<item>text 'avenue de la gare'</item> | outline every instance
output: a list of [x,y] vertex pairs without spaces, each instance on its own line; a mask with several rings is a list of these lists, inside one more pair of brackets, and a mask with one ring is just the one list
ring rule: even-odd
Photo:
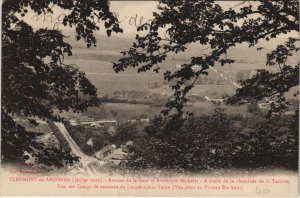
[[152,179],[144,178],[108,178],[102,177],[95,178],[73,177],[49,177],[27,176],[12,176],[8,179],[12,182],[50,182],[73,183],[166,183],[170,184],[175,183],[188,183],[195,184],[199,183],[208,184],[224,184],[228,183],[243,184],[269,183],[278,184],[290,184],[290,181],[286,179],[276,178],[261,178],[257,179],[249,178],[234,178],[236,179],[228,178],[217,179],[205,178],[201,179],[195,178],[150,178]]

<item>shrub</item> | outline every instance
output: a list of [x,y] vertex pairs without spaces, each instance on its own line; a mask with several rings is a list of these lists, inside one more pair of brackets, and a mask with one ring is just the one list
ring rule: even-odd
[[237,131],[232,124],[231,119],[225,114],[223,110],[218,108],[208,115],[194,116],[190,115],[184,118],[170,119],[162,117],[158,117],[152,120],[149,126],[144,129],[148,137],[147,141],[133,145],[128,158],[127,168],[135,170],[144,169],[160,169],[195,172],[202,170],[208,170],[226,168],[261,168],[272,167],[297,168],[298,157],[297,153],[298,149],[298,128],[297,115],[293,118],[283,115],[262,120],[252,126],[247,126],[249,130]]
[[231,140],[234,133],[230,126],[230,121],[221,109],[217,109],[209,115],[204,115],[197,117],[193,116],[189,116],[183,119],[170,120],[160,117],[156,118],[145,130],[149,137],[149,141],[146,142],[146,145],[136,145],[132,148],[132,152],[129,157],[128,166],[135,169],[152,168],[157,168],[194,171],[205,169],[210,169],[220,167],[226,167],[230,165],[228,158],[229,152],[232,145],[230,140]]

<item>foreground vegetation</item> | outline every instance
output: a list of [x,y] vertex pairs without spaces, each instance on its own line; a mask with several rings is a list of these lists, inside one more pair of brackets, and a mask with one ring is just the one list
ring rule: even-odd
[[[183,172],[198,173],[202,171],[236,170],[261,169],[281,169],[296,170],[298,166],[298,111],[293,114],[282,113],[269,115],[267,111],[263,111],[254,104],[249,105],[247,114],[228,114],[225,109],[217,108],[206,114],[196,115],[188,114],[183,117],[167,117],[159,116],[151,119],[150,124],[146,125],[141,123],[132,123],[126,122],[118,124],[114,133],[109,133],[109,127],[105,127],[100,129],[90,129],[79,126],[74,127],[68,126],[69,133],[87,155],[93,154],[108,144],[114,144],[118,147],[130,140],[134,143],[129,149],[126,166],[108,167],[118,171],[124,170],[129,171],[146,171]],[[93,145],[88,145],[89,139],[93,139]]]
[[189,115],[182,119],[176,119],[172,120],[161,117],[155,118],[145,130],[147,137],[144,141],[138,142],[131,148],[131,152],[128,158],[127,169],[131,170],[154,169],[184,171],[195,172],[203,170],[208,170],[240,168],[244,169],[269,168],[274,168],[297,169],[298,165],[298,112],[295,116],[279,115],[266,118],[264,114],[259,116],[256,114],[252,119],[252,125],[248,118],[243,121],[248,122],[248,126],[242,131],[238,130],[234,123],[234,120],[224,113],[222,109],[215,109],[211,114],[198,116]]

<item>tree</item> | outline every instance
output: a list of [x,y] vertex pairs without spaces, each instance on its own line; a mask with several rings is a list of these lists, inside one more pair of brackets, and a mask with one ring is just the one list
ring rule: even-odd
[[[160,63],[164,61],[172,54],[178,54],[186,51],[191,43],[196,44],[207,50],[199,50],[199,54],[194,56],[185,64],[175,71],[164,71],[164,79],[172,83],[173,95],[167,103],[164,112],[165,116],[175,112],[174,116],[154,120],[148,132],[149,139],[146,144],[134,146],[128,160],[128,167],[141,168],[160,168],[195,171],[204,169],[234,167],[240,168],[263,167],[297,167],[298,135],[295,131],[298,131],[298,110],[295,111],[295,116],[274,113],[287,109],[288,104],[284,95],[299,84],[299,62],[293,65],[288,61],[292,55],[299,50],[298,44],[299,22],[299,2],[291,0],[280,0],[276,1],[264,0],[245,1],[239,2],[237,6],[227,9],[220,5],[220,1],[208,0],[159,0],[159,11],[153,14],[154,19],[138,28],[143,33],[137,36],[131,48],[126,51],[122,52],[123,56],[114,66],[115,71],[119,72],[131,67],[137,68],[138,72],[145,72],[149,70],[160,72]],[[234,129],[228,116],[218,112],[211,115],[202,115],[198,117],[183,116],[183,109],[187,100],[186,96],[193,87],[199,77],[207,75],[209,68],[217,64],[224,65],[235,61],[224,56],[229,50],[238,45],[243,44],[262,50],[256,44],[265,43],[283,34],[287,34],[288,38],[285,44],[278,45],[276,49],[268,54],[266,58],[266,66],[277,67],[273,72],[265,69],[260,70],[251,78],[240,81],[241,88],[237,89],[236,94],[226,101],[230,104],[237,104],[256,103],[261,100],[268,99],[271,103],[271,112],[273,116],[266,117],[262,120],[255,120],[257,125],[252,124],[248,129],[240,133]]]
[[[296,32],[299,32],[299,1],[285,0],[271,1],[267,0],[243,1],[236,6],[226,10],[213,0],[198,1],[198,0],[181,1],[165,0],[160,0],[158,8],[160,12],[153,12],[154,19],[150,22],[144,24],[137,29],[140,31],[146,30],[144,36],[137,35],[136,40],[128,51],[121,52],[125,56],[113,65],[116,72],[122,71],[129,67],[134,67],[138,68],[138,72],[146,72],[147,70],[160,71],[160,63],[167,59],[169,54],[184,52],[187,48],[189,44],[194,43],[207,47],[209,50],[191,58],[190,62],[182,65],[182,67],[174,72],[168,71],[164,72],[164,79],[171,82],[177,81],[171,87],[174,91],[173,97],[169,100],[163,113],[167,114],[175,108],[177,115],[182,115],[184,105],[187,101],[186,96],[189,91],[193,88],[195,83],[200,76],[208,74],[207,70],[218,62],[222,65],[234,62],[234,60],[222,57],[231,48],[240,44],[248,44],[249,47],[253,47],[262,41],[268,41],[275,38],[279,35],[289,33],[291,36],[286,44],[278,46],[278,48],[269,54],[267,64],[272,65],[279,64],[280,71],[276,73],[272,73],[265,70],[260,71],[250,79],[242,82],[242,88],[238,89],[235,97],[230,99],[229,103],[238,103],[238,101],[249,101],[253,102],[252,99],[258,100],[275,95],[279,96],[278,102],[283,101],[283,93],[285,93],[298,84],[299,78],[298,71],[299,67],[299,63],[292,66],[287,64],[287,58],[300,48],[294,47],[297,40]],[[200,68],[194,71],[193,66]],[[251,94],[244,94],[250,90]],[[259,92],[259,97],[254,96]]]
[[259,107],[257,103],[251,103],[247,106],[247,110],[249,113],[260,114],[261,113],[261,109],[260,111]]
[[130,150],[131,151],[128,158],[128,169],[132,169],[136,170],[148,168],[151,169],[167,169],[168,171],[173,170],[196,171],[217,168],[224,168],[231,165],[230,160],[231,154],[234,148],[232,148],[233,138],[236,134],[234,130],[231,128],[229,119],[222,109],[216,109],[208,115],[194,116],[190,115],[184,118],[180,118],[176,120],[165,117],[158,117],[152,120],[149,126],[145,129],[148,139],[142,143],[137,142]]
[[163,170],[179,172],[198,172],[204,170],[237,169],[276,168],[292,170],[297,170],[298,166],[298,152],[299,148],[298,131],[298,114],[288,117],[281,114],[280,117],[272,117],[269,119],[255,115],[253,118],[254,123],[247,123],[247,130],[242,131],[234,125],[236,119],[225,113],[223,109],[217,108],[210,113],[197,116],[190,115],[178,118],[162,116],[152,119],[150,123],[144,130],[147,135],[143,141],[134,141],[135,143],[129,150],[127,169],[136,170]]
[[[279,112],[285,110],[291,104],[285,98],[285,94],[293,87],[299,86],[299,61],[296,66],[292,66],[287,63],[289,56],[293,56],[293,52],[296,52],[300,49],[294,45],[297,40],[298,39],[291,38],[283,45],[279,45],[274,51],[267,55],[267,66],[278,66],[280,72],[272,72],[265,70],[259,70],[256,75],[249,79],[242,81],[241,80],[242,88],[238,89],[236,94],[228,99],[227,103],[234,104],[240,104],[251,103],[256,102],[263,99],[267,97],[270,98],[270,97],[275,98],[276,101],[271,102],[271,112]],[[297,96],[298,92],[294,95]]]
[[[98,1],[92,0],[82,1],[66,0],[62,1],[56,0],[4,0],[2,4],[2,100],[1,104],[2,118],[2,140],[1,144],[2,148],[1,156],[2,162],[22,162],[28,158],[25,153],[32,155],[41,163],[45,162],[47,157],[51,154],[40,145],[34,142],[34,135],[26,132],[25,128],[16,123],[14,119],[17,116],[22,116],[36,124],[34,120],[36,118],[55,121],[61,121],[62,119],[56,112],[72,110],[75,112],[84,111],[90,106],[95,106],[99,105],[96,89],[84,74],[74,65],[66,65],[63,60],[65,55],[72,56],[72,47],[68,43],[64,41],[64,37],[61,31],[48,29],[41,29],[35,30],[21,18],[29,12],[34,12],[39,15],[47,13],[53,13],[53,8],[60,8],[66,13],[62,24],[75,28],[77,40],[83,39],[89,47],[96,44],[96,39],[93,33],[101,28],[94,22],[97,20],[102,20],[101,25],[104,25],[107,35],[110,36],[112,32],[122,32],[117,20],[109,8],[108,0]],[[57,149],[57,155],[53,155],[56,163],[62,165],[63,161],[71,163],[75,158]]]

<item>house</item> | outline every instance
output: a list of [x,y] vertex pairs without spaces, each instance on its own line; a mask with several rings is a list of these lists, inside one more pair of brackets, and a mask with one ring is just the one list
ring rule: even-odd
[[75,119],[70,119],[69,122],[71,126],[77,126],[77,120]]
[[94,123],[103,124],[115,124],[113,125],[117,124],[117,120],[98,120],[94,121]]
[[143,123],[149,123],[150,122],[150,118],[146,118],[145,119],[141,119],[139,120]]
[[103,127],[104,126],[100,123],[98,123],[94,122],[90,124],[90,128],[93,129],[99,129]]
[[102,148],[102,149],[97,152],[96,151],[95,157],[99,159],[102,159],[113,153],[115,149],[115,145],[108,145]]
[[136,123],[138,121],[135,119],[131,119],[127,121],[131,123]]
[[94,118],[90,118],[89,117],[85,118],[80,118],[76,121],[83,125],[88,125],[92,123],[93,121],[94,123]]
[[120,149],[116,149],[113,153],[112,152],[111,159],[116,160],[125,160],[126,158],[127,153],[123,152],[121,148],[118,148]]
[[128,148],[128,146],[132,146],[133,145],[133,141],[130,140],[125,143],[125,144]]
[[133,145],[133,141],[130,140],[128,141],[124,144],[120,145],[120,149],[121,148],[123,152],[128,153],[129,151],[129,147]]
[[101,128],[106,125],[112,126],[117,125],[117,121],[115,120],[97,120],[92,122],[91,121],[90,126],[91,128],[96,129]]
[[204,99],[208,101],[210,101],[210,98],[208,96],[204,96]]
[[116,165],[118,165],[118,166],[123,164],[127,162],[126,157],[127,157],[127,153],[123,152],[121,148],[120,148],[116,150],[115,150],[113,154],[109,157],[111,157],[110,160],[111,161]]

